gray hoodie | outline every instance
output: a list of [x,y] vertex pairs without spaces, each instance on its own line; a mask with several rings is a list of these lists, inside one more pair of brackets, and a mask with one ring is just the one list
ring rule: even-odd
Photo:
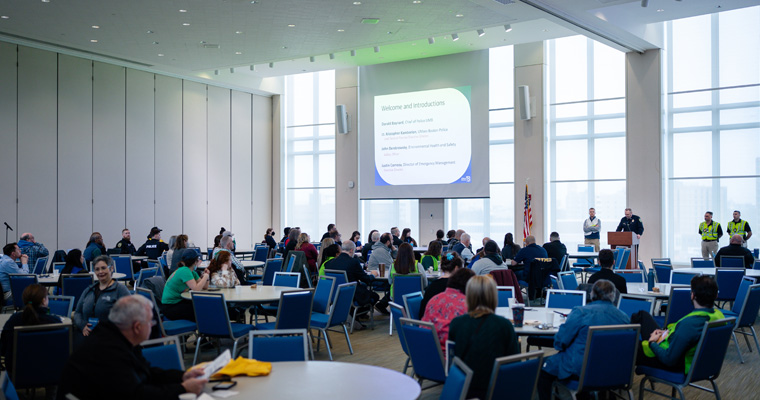
[[379,241],[374,243],[372,247],[372,252],[370,256],[367,264],[369,270],[378,270],[380,264],[382,263],[386,265],[386,271],[389,271],[393,263],[393,259],[390,248],[381,242]]
[[119,298],[129,296],[130,292],[123,283],[116,282],[101,292],[96,301],[95,296],[95,289],[100,284],[97,281],[84,290],[78,301],[74,315],[73,323],[77,329],[81,332],[88,322],[88,318],[97,318],[100,320],[107,320],[111,308]]

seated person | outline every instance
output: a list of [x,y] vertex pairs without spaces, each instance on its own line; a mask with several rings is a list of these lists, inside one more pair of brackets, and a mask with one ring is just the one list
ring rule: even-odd
[[430,242],[428,246],[428,250],[421,256],[420,262],[424,270],[431,268],[435,271],[439,271],[439,264],[441,261],[442,243],[436,240]]
[[427,278],[424,272],[419,269],[415,259],[413,249],[411,245],[407,243],[403,243],[399,246],[398,255],[391,268],[389,278],[391,298],[393,298],[393,284],[395,275],[421,274],[422,286],[424,288],[428,286]]
[[412,245],[413,247],[417,247],[417,243],[411,236],[411,229],[409,228],[404,228],[401,235],[400,240],[404,243],[408,243]]
[[98,256],[107,254],[107,252],[103,240],[102,235],[98,232],[93,232],[88,242],[83,253],[84,259],[91,263]]
[[422,319],[425,313],[426,306],[433,297],[445,291],[448,286],[448,281],[451,275],[463,267],[463,260],[457,253],[450,251],[445,254],[439,268],[443,274],[438,279],[432,280],[424,291],[424,295],[420,305],[420,313],[419,317],[415,316],[410,316],[410,318],[418,319]]
[[467,398],[485,398],[493,367],[496,358],[520,353],[520,347],[512,324],[509,320],[495,314],[498,301],[496,282],[489,276],[473,276],[466,285],[466,299],[468,313],[453,319],[449,327],[449,340],[455,341],[454,355],[460,358],[474,373],[468,393]]
[[613,303],[617,293],[615,286],[608,280],[599,280],[593,285],[591,295],[592,302],[582,307],[575,307],[568,316],[566,322],[561,325],[554,339],[554,346],[558,353],[545,359],[544,365],[539,377],[537,389],[540,400],[547,400],[551,398],[551,390],[554,380],[578,379],[581,371],[582,363],[587,343],[588,330],[589,326],[626,324],[630,323],[627,315],[616,307]]
[[97,280],[82,292],[75,309],[73,323],[76,331],[81,333],[84,337],[89,335],[94,327],[100,321],[106,320],[111,308],[119,298],[131,295],[128,290],[123,284],[116,281],[112,276],[115,269],[115,265],[113,259],[106,255],[97,256],[93,261],[93,271]]
[[324,269],[333,269],[330,265],[329,267],[330,262],[341,254],[341,246],[335,243],[333,239],[328,238],[322,242],[329,240],[333,243],[321,249],[322,253],[322,262],[319,271],[319,275],[324,275]]
[[460,236],[460,241],[453,245],[449,244],[449,249],[458,253],[463,259],[467,264],[474,256],[471,244],[471,238],[469,234],[462,232]]
[[372,252],[367,263],[369,270],[379,270],[379,264],[385,264],[386,271],[388,271],[394,260],[393,253],[395,249],[393,242],[393,236],[389,233],[383,233],[379,238],[372,246]]
[[241,284],[231,265],[231,254],[228,252],[220,252],[217,257],[210,262],[206,270],[210,277],[210,283],[219,288],[231,288]]
[[22,294],[22,298],[25,305],[22,310],[11,315],[4,326],[0,338],[0,353],[5,359],[4,364],[10,374],[13,367],[13,354],[14,328],[18,326],[23,326],[47,324],[58,323],[62,322],[60,317],[49,314],[48,303],[48,294],[46,289],[42,286],[38,284],[33,284],[26,287]]
[[520,250],[521,248],[520,246],[514,243],[513,234],[511,233],[506,233],[505,235],[504,244],[502,250],[502,259],[506,261],[507,260],[512,260]]
[[607,249],[603,249],[599,252],[598,261],[601,267],[599,271],[591,275],[588,280],[588,284],[592,284],[601,279],[607,280],[613,283],[618,291],[623,294],[627,293],[627,283],[625,278],[615,273],[612,268],[614,267],[615,259],[613,251]]
[[64,274],[79,274],[81,273],[86,274],[90,273],[84,268],[84,257],[79,249],[72,249],[65,255],[65,265],[61,270],[57,286],[62,289],[62,279]]
[[[387,297],[380,301],[379,295],[369,289],[367,285],[370,285],[374,279],[374,275],[366,273],[362,268],[360,261],[354,257],[356,248],[354,242],[350,240],[342,241],[341,247],[341,253],[327,263],[328,269],[341,271],[345,271],[347,276],[348,282],[358,282],[354,297],[354,301],[361,306],[375,305],[378,310],[386,311],[388,301]],[[337,244],[332,245],[337,247]]]
[[485,245],[483,250],[484,256],[475,262],[472,266],[472,270],[478,275],[486,275],[495,270],[502,269],[508,269],[507,265],[505,265],[500,255],[500,250],[497,243],[490,239]]
[[559,233],[557,232],[551,232],[550,237],[550,242],[545,243],[543,247],[547,252],[548,257],[553,259],[555,261],[558,268],[563,267],[560,264],[564,258],[567,254],[567,249],[565,244],[561,243]]
[[743,239],[741,235],[736,234],[731,237],[729,245],[721,248],[715,255],[715,267],[721,267],[721,256],[742,256],[744,259],[744,264],[745,268],[750,269],[754,268],[755,260],[754,256],[750,250],[742,246],[743,242]]
[[[447,286],[445,291],[434,296],[426,305],[423,321],[430,322],[434,324],[442,348],[445,353],[445,345],[449,335],[449,329],[451,321],[458,316],[465,315],[468,311],[465,293],[467,282],[475,275],[472,270],[464,268],[459,268],[447,281]],[[417,319],[413,315],[412,319]]]
[[718,291],[717,283],[713,277],[705,275],[693,277],[691,281],[691,297],[695,310],[675,322],[668,325],[665,330],[660,328],[649,313],[641,311],[632,316],[631,323],[641,324],[641,337],[649,339],[641,342],[637,356],[636,365],[654,367],[688,374],[692,362],[696,346],[699,342],[704,324],[725,318],[723,313],[718,309],[713,307]]
[[150,336],[153,319],[152,303],[141,295],[132,295],[119,299],[111,309],[108,316],[96,326],[90,338],[72,354],[63,370],[57,399],[62,400],[70,393],[80,400],[98,400],[102,399],[127,400],[138,399],[167,400],[176,400],[182,392],[200,394],[207,380],[198,378],[203,374],[203,369],[192,369],[185,372],[178,370],[167,370],[151,367],[138,346]]
[[197,267],[201,262],[196,252],[184,252],[180,261],[179,267],[168,279],[164,288],[162,299],[162,313],[171,320],[183,320],[196,321],[192,300],[181,298],[182,293],[189,290],[207,290],[209,282],[209,273],[208,269],[204,270],[200,278],[196,271]]
[[527,236],[525,240],[526,246],[519,250],[510,264],[514,266],[521,263],[525,267],[521,270],[516,270],[515,272],[518,279],[525,281],[528,280],[531,264],[535,258],[548,258],[548,255],[545,249],[537,245],[534,236]]

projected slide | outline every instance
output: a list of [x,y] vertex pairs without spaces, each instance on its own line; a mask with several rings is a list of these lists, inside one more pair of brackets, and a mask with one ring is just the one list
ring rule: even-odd
[[472,181],[472,155],[470,86],[374,96],[374,122],[375,186],[381,186],[468,183]]

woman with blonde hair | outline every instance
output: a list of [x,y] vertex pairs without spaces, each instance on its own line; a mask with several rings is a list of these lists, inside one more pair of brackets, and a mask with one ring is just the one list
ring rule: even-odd
[[306,233],[302,233],[298,236],[298,240],[296,245],[295,250],[304,252],[304,255],[308,264],[310,275],[312,276],[316,275],[317,271],[317,259],[319,254],[314,245],[310,243],[310,236]]
[[449,331],[449,339],[455,342],[454,354],[464,361],[474,372],[467,398],[485,398],[495,358],[516,354],[520,353],[520,347],[512,323],[508,320],[495,314],[498,301],[496,283],[490,275],[472,277],[466,284],[466,297],[468,313],[453,319],[450,324]]
[[335,242],[332,238],[326,238],[321,241],[320,248],[317,258],[317,264],[320,268],[327,260],[324,254],[325,250],[331,245],[336,243]]

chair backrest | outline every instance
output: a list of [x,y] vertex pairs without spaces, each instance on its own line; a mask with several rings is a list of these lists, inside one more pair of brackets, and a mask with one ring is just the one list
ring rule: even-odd
[[584,306],[586,303],[586,297],[587,293],[585,291],[575,290],[555,290],[551,289],[547,291],[546,306],[549,308],[556,308],[571,309],[576,306]]
[[655,263],[672,266],[671,259],[669,258],[651,258],[651,262],[654,266]]
[[5,371],[0,372],[0,394],[3,400],[19,400],[18,393],[17,393],[13,384],[10,379],[9,374]]
[[308,361],[308,335],[306,329],[283,329],[281,330],[273,330],[249,331],[248,358],[268,362],[303,361]]
[[514,287],[510,286],[497,286],[498,303],[497,304],[498,307],[509,307],[509,298],[515,298]]
[[[398,303],[403,301],[403,295],[416,292],[423,290],[422,285],[422,278],[421,274],[408,274],[406,275],[394,275],[393,288],[393,295],[392,300]],[[410,314],[410,316],[414,316]]]
[[329,316],[327,324],[327,327],[330,327],[343,324],[348,321],[357,285],[357,282],[353,282],[349,283],[345,283],[337,287],[334,303]]
[[126,256],[114,257],[113,258],[115,265],[115,272],[122,273],[126,275],[125,280],[130,281],[134,280],[132,265],[131,256],[127,255]]
[[616,258],[616,262],[614,268],[616,270],[624,269],[626,266],[630,257],[631,251],[631,249],[626,248],[622,248],[618,253],[618,257]]
[[74,297],[74,303],[76,304],[84,291],[88,287],[93,283],[93,276],[89,274],[64,274],[62,277],[62,294],[65,296],[70,296]]
[[691,288],[678,288],[672,287],[668,302],[668,306],[666,314],[665,323],[666,326],[671,323],[678,321],[681,318],[694,310],[693,303],[691,299]]
[[756,259],[752,269],[756,270],[760,270],[760,260]]
[[592,245],[585,245],[579,244],[577,247],[578,252],[594,252],[594,246]]
[[400,321],[399,329],[404,331],[404,336],[412,363],[415,374],[421,378],[437,382],[445,382],[446,376],[445,365],[439,339],[434,326],[432,323],[406,318],[402,318]]
[[223,293],[200,292],[192,291],[190,292],[192,299],[194,311],[196,319],[198,333],[204,335],[216,337],[226,337],[233,338],[226,302]]
[[318,313],[327,314],[329,310],[330,304],[332,299],[335,286],[335,278],[327,276],[319,276],[314,294],[314,298],[312,311]]
[[51,324],[24,326],[18,326],[14,328],[13,337],[13,360],[12,379],[16,389],[24,389],[57,385],[64,367],[73,349],[73,331],[71,323],[65,324]]
[[30,285],[38,283],[38,279],[36,275],[30,274],[9,274],[10,286],[10,290],[12,291],[13,305],[17,310],[23,308],[24,304],[22,296],[24,290]]
[[691,258],[691,268],[713,268],[715,267],[714,262],[712,259],[704,260],[704,259],[700,257],[698,258]]
[[627,281],[625,282],[640,283],[645,282],[645,274],[643,270],[639,269],[622,269],[620,270],[616,270],[615,273],[623,277]]
[[[756,282],[754,278],[746,276],[744,276],[737,292],[736,298],[733,304],[731,311],[739,315],[743,306],[744,301],[750,286],[755,284]],[[736,322],[739,324],[739,321]]]
[[265,262],[267,259],[269,248],[266,246],[260,246],[255,248],[255,250],[253,258],[254,261],[258,261]]
[[74,302],[74,296],[58,296],[48,295],[48,302],[49,300],[48,306],[50,313],[58,316],[70,318],[72,317],[73,308],[75,303]]
[[474,372],[460,359],[458,357],[454,357],[452,365],[449,369],[448,374],[439,399],[442,400],[465,400]]
[[338,270],[325,269],[324,272],[324,276],[329,276],[335,278],[335,281],[336,285],[341,285],[348,282],[346,271]]
[[653,267],[655,271],[655,276],[657,283],[670,283],[671,275],[672,270],[673,270],[672,266],[667,264],[653,263]]
[[423,292],[415,292],[414,293],[410,293],[403,296],[404,306],[407,311],[408,315],[414,318],[419,318],[422,299],[423,299]]
[[300,281],[300,273],[280,272],[274,272],[273,286],[282,286],[298,288]]
[[560,271],[568,271],[569,269],[569,256],[566,254],[565,254],[560,262]]
[[745,268],[744,261],[744,257],[740,256],[726,256],[724,255],[720,257],[720,266],[726,268]]
[[[760,312],[760,284],[748,286],[746,293],[743,298],[742,305],[738,313],[737,322],[737,327],[749,327],[753,326],[757,318],[758,312]],[[739,302],[738,297],[735,303]]]
[[557,276],[553,275],[550,275],[551,285],[552,289],[554,289],[558,290],[563,289],[563,288]]
[[298,257],[292,256],[291,255],[288,259],[287,268],[286,266],[285,272],[293,272],[293,269],[295,265],[296,259]]
[[560,285],[563,290],[577,290],[578,286],[577,278],[574,271],[567,271],[558,273],[558,277],[560,281]]
[[[588,336],[580,376],[578,390],[596,390],[618,388],[630,389],[633,381],[634,369],[639,342],[640,325],[623,325],[593,326],[589,327]],[[615,354],[615,363],[609,363],[610,354]]]
[[393,325],[397,326],[397,331],[401,346],[405,354],[409,355],[406,341],[404,337],[404,331],[398,328],[401,326],[399,321],[403,318],[408,318],[406,311],[403,306],[393,302],[389,302],[391,317],[393,320]]
[[145,279],[155,276],[159,274],[159,268],[156,266],[149,268],[144,268],[140,270],[137,279],[135,279],[134,288],[141,286]]
[[543,355],[543,351],[535,351],[528,353],[496,358],[494,364],[486,397],[486,400],[495,399],[499,399],[532,400],[535,391],[539,374],[542,366]]
[[39,275],[44,273],[46,265],[47,265],[48,257],[41,257],[36,260],[35,265],[32,271],[32,274]]
[[696,347],[691,367],[687,376],[686,382],[694,382],[702,380],[717,378],[721,370],[727,349],[735,326],[736,318],[728,318],[720,320],[706,323],[703,329],[701,337]]
[[184,358],[181,350],[179,338],[175,336],[160,338],[148,340],[141,343],[142,354],[152,367],[167,369],[184,371]]
[[745,268],[725,268],[721,267],[716,269],[715,278],[719,288],[717,300],[733,300],[736,298],[738,290],[745,273]]
[[64,267],[66,263],[64,262],[53,262],[52,264],[52,268],[51,272],[54,271],[58,271],[59,274],[61,272]]
[[294,291],[281,292],[275,329],[309,329],[314,292],[312,290],[292,290]]
[[136,294],[146,297],[150,301],[153,306],[153,319],[156,321],[162,336],[167,336],[163,323],[163,320],[161,315],[160,310],[156,302],[154,294],[151,290],[143,287],[139,287],[135,289]]
[[680,271],[674,268],[671,273],[670,283],[675,284],[683,284],[690,285],[691,279],[695,276],[702,275],[698,272],[692,272]]
[[283,259],[281,258],[274,258],[272,259],[267,259],[266,262],[262,279],[262,284],[270,287],[273,283],[274,277],[275,272],[281,272]]
[[630,317],[634,314],[640,311],[645,311],[652,315],[654,308],[654,302],[652,298],[641,297],[625,294],[621,294],[617,304],[618,309],[624,312]]

